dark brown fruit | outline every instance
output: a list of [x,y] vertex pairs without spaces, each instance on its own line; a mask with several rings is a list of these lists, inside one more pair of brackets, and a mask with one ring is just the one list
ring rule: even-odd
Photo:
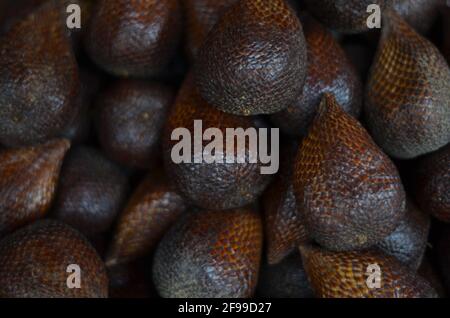
[[150,253],[165,233],[178,218],[185,209],[184,201],[167,183],[164,176],[157,173],[149,175],[138,187],[132,196],[118,220],[117,225],[106,260],[107,266],[128,262]]
[[344,1],[328,0],[304,0],[305,3],[309,11],[315,15],[320,21],[330,28],[341,32],[350,33],[356,33],[368,31],[367,21],[372,13],[367,13],[368,6],[374,4],[380,6],[382,15],[384,11],[383,9],[393,1],[391,0],[348,0]]
[[[108,279],[104,265],[95,250],[81,234],[65,224],[51,220],[42,220],[17,231],[0,242],[0,297],[36,298],[87,297],[108,297]],[[73,272],[67,272],[68,266],[73,264],[78,265],[81,271],[80,281],[82,288],[68,288],[67,282],[72,282],[70,276]]]
[[267,260],[269,265],[277,264],[293,251],[297,251],[299,243],[306,242],[308,237],[302,218],[298,212],[292,183],[293,165],[297,147],[297,142],[287,144],[283,147],[280,155],[281,161],[280,165],[281,169],[273,182],[264,193],[262,197],[264,212],[264,220],[265,240],[267,251]]
[[153,0],[144,0],[137,2],[131,2],[127,0],[99,0],[93,10],[88,31],[85,38],[85,46],[88,53],[95,63],[110,73],[119,76],[147,77],[156,75],[162,71],[174,54],[180,38],[182,14],[178,0],[167,0],[163,1]]
[[358,118],[362,105],[362,85],[358,75],[355,69],[347,57],[345,52],[334,38],[332,34],[319,23],[311,18],[304,18],[303,22],[305,37],[307,45],[308,57],[308,62],[306,82],[301,95],[294,103],[284,110],[271,116],[272,121],[284,132],[291,135],[306,135],[307,130],[313,119],[324,92],[333,93],[337,101],[345,111]]
[[196,84],[202,96],[212,105],[223,111],[239,115],[245,115],[268,114],[280,111],[293,104],[301,93],[306,74],[306,48],[301,24],[294,12],[283,0],[241,0],[227,11],[209,34],[207,39],[198,53],[195,69]]
[[384,18],[383,30],[376,58],[371,71],[366,93],[365,111],[368,128],[376,142],[390,155],[402,159],[412,158],[438,149],[450,141],[450,70],[445,60],[435,46],[417,33],[393,11],[385,11]]
[[198,51],[204,42],[208,34],[219,20],[226,10],[230,8],[238,0],[223,0],[219,1],[215,0],[184,0],[183,2],[187,25],[187,33],[186,31],[187,41],[186,48],[189,58],[193,61]]
[[0,42],[0,143],[9,146],[15,146],[28,145],[45,141],[58,136],[75,117],[79,111],[79,91],[80,85],[76,60],[71,46],[70,33],[65,24],[65,12],[59,2],[51,0],[46,2],[23,19],[14,24],[11,28],[2,38]]
[[68,155],[63,165],[56,199],[54,207],[54,217],[66,223],[71,225],[86,235],[91,236],[107,231],[117,215],[121,210],[126,199],[128,188],[127,179],[119,167],[112,163],[102,156],[100,152],[92,148],[81,146],[71,150]]
[[0,237],[20,227],[32,222],[46,214],[53,200],[64,155],[70,146],[70,142],[63,139],[48,142],[48,143],[34,147],[0,150]]
[[[377,250],[333,252],[311,246],[300,246],[304,267],[316,296],[323,298],[426,298],[437,297],[437,294],[427,281],[418,275],[408,267],[402,264],[392,256],[387,255]],[[372,280],[370,276],[373,272],[370,266],[375,264],[379,266],[380,272],[380,288],[368,288]]]
[[287,257],[278,264],[274,265],[264,264],[261,270],[260,278],[258,283],[257,292],[259,296],[270,298],[312,298],[314,295],[303,267],[302,260],[297,250],[295,253]]
[[173,89],[161,84],[134,80],[121,80],[109,87],[97,100],[97,106],[100,112],[98,130],[100,144],[110,158],[127,166],[145,169],[150,168],[160,154],[160,138],[165,121],[174,97]]
[[200,211],[186,214],[171,228],[160,243],[154,256],[153,275],[153,280],[160,296],[168,298],[235,298],[252,297],[257,283],[262,244],[262,227],[260,217],[257,212],[247,209],[238,209],[227,211]]
[[416,207],[411,201],[407,200],[406,211],[404,218],[394,232],[393,232],[381,242],[377,244],[378,248],[385,253],[394,256],[401,262],[415,270],[417,270],[421,264],[427,245],[428,236],[430,227],[430,218]]
[[303,217],[308,233],[321,245],[332,250],[348,250],[370,246],[378,242],[395,230],[405,213],[405,193],[397,169],[390,159],[379,149],[358,121],[343,111],[332,95],[325,94],[313,123],[310,128],[308,136],[304,139],[297,155],[294,171],[294,191],[299,212]]
[[421,158],[420,158],[417,166],[415,170],[416,175],[415,184],[415,198],[421,208],[425,212],[429,213],[441,221],[450,223],[450,144],[437,151]]
[[426,33],[431,27],[438,17],[439,12],[444,5],[446,0],[393,0],[393,7],[397,13],[401,15],[405,19],[407,23],[414,27],[418,32],[422,33]]
[[[234,163],[206,163],[203,159],[202,163],[194,163],[194,157],[200,157],[192,145],[191,163],[184,163],[176,164],[172,159],[171,154],[173,147],[179,142],[171,140],[171,133],[178,128],[187,128],[194,136],[194,120],[202,120],[203,132],[210,128],[219,128],[226,136],[226,128],[241,128],[246,129],[252,127],[254,124],[251,118],[224,113],[211,106],[203,100],[193,85],[192,77],[189,75],[178,94],[175,104],[169,115],[163,137],[164,159],[166,170],[179,192],[192,204],[208,209],[221,210],[244,206],[255,201],[272,179],[270,175],[261,174],[262,163],[249,163],[250,155],[258,155],[250,152],[251,150],[247,142],[244,149],[236,147],[233,156]],[[237,163],[240,151],[245,151],[245,163]],[[224,157],[226,157],[226,145],[223,146]],[[204,147],[210,142],[204,142]]]

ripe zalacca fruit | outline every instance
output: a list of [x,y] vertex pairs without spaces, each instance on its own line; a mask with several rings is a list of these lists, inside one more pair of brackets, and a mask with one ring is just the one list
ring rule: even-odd
[[308,61],[306,82],[301,95],[294,103],[284,110],[271,116],[272,121],[284,132],[291,135],[306,135],[308,127],[312,121],[324,92],[333,93],[337,101],[345,111],[356,117],[359,116],[362,104],[362,84],[356,71],[338,42],[334,39],[332,34],[319,23],[312,18],[306,17],[303,21],[305,38],[307,43]]
[[[219,162],[208,163],[204,160],[200,163],[194,163],[194,158],[198,157],[204,152],[196,153],[196,148],[192,146],[191,163],[174,163],[171,154],[173,147],[179,142],[171,140],[171,133],[178,128],[187,128],[194,136],[194,120],[202,120],[203,132],[210,128],[217,128],[222,131],[225,140],[226,128],[243,128],[244,130],[253,126],[251,118],[224,113],[211,106],[203,100],[195,88],[191,75],[188,75],[178,95],[174,106],[169,115],[163,135],[164,161],[166,170],[177,189],[185,198],[190,203],[203,208],[221,210],[244,206],[255,201],[272,179],[270,175],[260,174],[261,162],[249,163],[250,155],[256,156],[246,142],[245,149],[235,147],[233,155],[234,163]],[[245,151],[245,163],[238,163],[239,155],[241,150]],[[223,153],[226,158],[226,145],[223,145]],[[204,146],[210,142],[204,142]]]
[[154,76],[161,72],[174,54],[180,38],[182,14],[178,0],[168,0],[164,1],[152,0],[142,0],[138,2],[131,2],[127,0],[99,0],[93,10],[85,40],[85,46],[86,50],[95,63],[105,70],[114,75],[125,77],[129,76],[138,77],[145,77]]
[[394,256],[401,262],[409,266],[415,270],[417,270],[421,264],[425,252],[430,226],[430,217],[421,211],[409,200],[407,200],[405,216],[394,232],[393,232],[379,243],[377,245],[380,249],[387,254]]
[[[0,241],[0,297],[35,298],[87,297],[104,298],[108,296],[108,279],[104,264],[92,246],[79,232],[60,222],[53,220],[41,220],[17,231]],[[75,272],[68,267],[73,264],[78,265],[81,270],[81,288],[68,288],[68,282],[72,282],[69,276]]]
[[298,152],[294,169],[294,191],[299,212],[302,216],[308,233],[317,243],[331,250],[348,250],[370,246],[378,242],[395,230],[405,213],[405,193],[397,169],[388,156],[384,154],[357,120],[343,111],[332,95],[325,94],[307,137],[303,140]]
[[119,217],[109,251],[106,258],[106,263],[108,266],[120,263],[128,262],[151,252],[161,238],[170,227],[179,217],[185,208],[184,201],[168,184],[164,176],[160,173],[152,173],[140,184],[130,199],[125,209]]
[[304,0],[305,3],[309,11],[328,27],[335,30],[347,33],[356,33],[368,31],[367,21],[371,13],[367,13],[368,6],[374,4],[380,6],[383,14],[384,8],[392,2],[392,0],[348,0],[344,1],[328,0]]
[[118,166],[104,158],[96,149],[83,146],[79,146],[71,150],[68,154],[62,167],[59,185],[53,213],[54,217],[66,223],[71,225],[86,235],[91,236],[107,231],[110,227],[116,216],[121,210],[127,195],[128,185],[127,178]]
[[79,112],[79,91],[80,85],[77,66],[71,45],[70,34],[65,24],[65,12],[58,1],[51,0],[44,3],[23,19],[14,24],[2,38],[0,42],[0,143],[9,146],[15,146],[28,145],[45,141],[60,134]]
[[441,221],[450,223],[450,144],[437,151],[420,158],[415,171],[416,175],[414,184],[415,188],[415,196],[416,200],[423,211],[429,213]]
[[184,0],[183,2],[187,25],[187,30],[186,34],[187,38],[186,50],[189,57],[193,61],[199,49],[205,40],[208,34],[224,13],[232,5],[238,1],[236,0],[224,0],[220,1],[214,0]]
[[[309,278],[312,287],[316,296],[323,298],[424,298],[438,297],[436,293],[425,279],[419,276],[407,266],[400,263],[395,257],[385,254],[378,250],[374,249],[359,251],[348,251],[338,252],[328,251],[319,247],[303,245],[300,249],[305,270]],[[371,280],[370,275],[375,272],[369,267],[374,264],[379,266],[381,288],[369,288],[368,282],[376,283],[375,279]]]
[[267,260],[270,265],[278,263],[289,254],[298,248],[298,244],[308,240],[308,236],[300,214],[297,211],[297,207],[292,182],[292,178],[293,162],[295,157],[297,146],[296,142],[285,144],[280,156],[282,161],[280,164],[281,169],[273,182],[264,193],[262,197],[264,212],[264,221],[265,239],[267,250]]
[[98,130],[100,144],[110,158],[128,166],[146,169],[150,167],[160,153],[160,136],[170,107],[174,98],[174,93],[172,89],[161,84],[134,80],[120,80],[108,88],[97,100],[97,106],[100,112]]
[[260,217],[257,212],[249,209],[238,209],[226,211],[199,211],[186,214],[167,232],[157,249],[154,257],[153,272],[153,280],[160,296],[168,298],[240,298],[252,296],[257,284],[262,244],[262,227]]
[[389,155],[403,159],[412,158],[438,149],[450,141],[450,70],[445,60],[435,46],[417,33],[393,11],[386,11],[379,47],[369,78],[366,94],[365,108],[366,120],[369,130],[374,139]]
[[445,4],[445,0],[393,0],[393,7],[397,13],[403,17],[407,23],[414,27],[417,31],[421,33],[425,33],[429,30],[433,23],[438,18],[439,12]]
[[264,264],[262,267],[257,289],[256,295],[269,298],[309,298],[314,297],[314,295],[307,278],[298,249],[295,253],[285,258],[278,264],[274,265]]
[[265,1],[261,0],[241,0],[226,11],[209,35],[199,51],[194,68],[197,86],[201,95],[212,105],[225,112],[241,115],[250,115],[274,113],[283,109],[294,103],[301,93],[306,74],[306,47],[301,24],[294,11],[282,0]]
[[70,142],[63,139],[50,141],[45,144],[24,148],[0,150],[0,237],[22,226],[32,222],[46,214],[53,199],[64,155],[70,146]]

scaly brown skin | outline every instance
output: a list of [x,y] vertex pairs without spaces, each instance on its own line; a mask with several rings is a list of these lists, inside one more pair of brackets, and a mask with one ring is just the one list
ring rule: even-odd
[[[19,230],[0,241],[0,297],[25,298],[92,298],[106,298],[108,294],[108,279],[105,266],[95,250],[90,244],[79,232],[60,222],[52,220],[41,220]],[[81,271],[81,288],[68,288],[67,284],[69,276],[74,273],[65,271],[71,263],[79,266]]]
[[237,209],[226,211],[199,211],[186,214],[167,232],[157,249],[154,257],[153,274],[153,280],[160,296],[168,298],[223,298],[234,297],[238,298],[251,297],[254,292],[258,278],[262,244],[262,226],[260,217],[257,212],[249,209]]
[[183,0],[182,3],[185,15],[187,26],[186,36],[187,38],[186,50],[190,60],[193,62],[198,51],[204,42],[208,34],[219,20],[220,18],[237,0],[223,0],[219,1],[215,0]]
[[280,157],[281,161],[280,165],[281,169],[275,179],[262,196],[262,200],[264,212],[264,220],[265,240],[267,251],[267,260],[270,265],[277,264],[293,251],[298,249],[298,244],[308,241],[308,235],[304,224],[298,212],[292,182],[293,168],[293,164],[298,144],[295,141],[282,146]]
[[306,47],[301,24],[293,10],[282,0],[241,0],[228,10],[211,31],[203,45],[199,51],[194,68],[197,86],[201,95],[212,105],[223,111],[239,115],[247,115],[268,114],[280,111],[293,104],[300,94],[306,77]]
[[153,173],[148,176],[138,187],[130,199],[126,207],[118,219],[117,224],[111,244],[106,259],[107,266],[129,262],[150,253],[170,227],[180,216],[185,209],[184,201],[168,184],[164,176],[159,173]]
[[[392,256],[387,255],[375,249],[359,251],[334,252],[325,250],[318,247],[303,245],[300,249],[303,261],[304,267],[316,296],[323,298],[432,298],[437,297],[437,294],[427,281],[418,275],[408,267],[402,264]],[[373,263],[379,266],[381,275],[380,288],[368,288],[367,281],[373,282],[370,276],[373,271],[367,271]]]
[[70,33],[65,25],[65,11],[60,2],[51,0],[39,6],[28,15],[15,23],[3,37],[0,43],[0,143],[12,147],[31,145],[49,140],[60,135],[65,128],[76,117],[80,110],[79,90],[80,86],[77,63],[71,45]]
[[379,243],[377,245],[378,248],[385,253],[393,256],[406,265],[410,266],[413,270],[417,270],[421,264],[424,256],[427,245],[430,226],[430,220],[429,216],[421,211],[409,200],[407,200],[406,207],[406,212],[404,218],[394,232],[393,232]]
[[391,156],[403,159],[413,158],[434,151],[447,144],[450,140],[450,70],[445,60],[433,44],[418,34],[400,17],[392,11],[385,11],[383,29],[377,54],[370,74],[366,92],[365,111],[367,125],[375,141]]
[[154,0],[131,1],[127,0],[99,0],[93,10],[85,40],[86,51],[96,64],[113,75],[124,77],[148,77],[156,75],[162,71],[174,54],[180,39],[182,32],[181,24],[182,18],[181,8],[178,0],[168,0],[164,1]]
[[109,87],[97,100],[97,105],[99,112],[98,132],[100,144],[110,158],[126,166],[144,169],[150,168],[160,153],[160,136],[170,108],[175,96],[175,92],[171,88],[161,84],[134,80],[120,80]]
[[335,95],[337,101],[345,111],[356,117],[359,117],[362,105],[362,100],[363,90],[361,81],[356,71],[340,45],[329,31],[319,23],[312,18],[306,16],[302,21],[307,45],[308,57],[308,61],[306,82],[303,88],[303,92],[294,103],[284,110],[278,113],[271,115],[271,119],[284,133],[297,136],[306,135],[307,130],[313,119],[322,97],[323,93],[327,92]]
[[344,1],[328,0],[305,0],[304,2],[310,12],[315,15],[318,19],[328,27],[337,31],[348,33],[358,33],[368,31],[367,20],[371,14],[366,12],[369,5],[374,4],[379,5],[383,13],[383,9],[394,0],[348,0]]
[[[221,130],[225,139],[226,128],[241,128],[246,129],[254,126],[252,118],[233,115],[221,112],[204,101],[195,88],[191,75],[188,75],[181,89],[170,113],[164,130],[163,139],[164,162],[167,173],[177,189],[189,203],[207,209],[222,210],[245,206],[257,200],[259,196],[272,180],[272,176],[261,174],[261,162],[249,163],[250,148],[246,142],[245,149],[238,149],[236,143],[233,158],[233,163],[194,163],[193,159],[196,154],[192,143],[192,163],[186,163],[174,164],[171,155],[172,148],[179,142],[171,139],[171,134],[177,128],[186,128],[190,131],[192,139],[194,134],[194,120],[202,120],[203,132],[210,128],[217,128]],[[245,158],[240,157],[241,150],[246,153]],[[237,163],[240,159],[245,159],[245,163]],[[226,158],[226,145],[224,145],[223,150]],[[203,146],[207,145],[210,141],[204,141]]]
[[420,158],[415,171],[416,175],[414,184],[415,188],[415,198],[422,210],[432,215],[441,221],[450,223],[450,144],[437,151]]
[[0,236],[7,234],[20,227],[33,222],[42,217],[46,214],[53,200],[63,159],[66,152],[70,146],[70,141],[63,139],[57,139],[38,146],[24,148],[0,150]]
[[124,205],[128,190],[128,182],[126,177],[121,168],[108,160],[96,149],[84,146],[80,146],[73,149],[69,152],[61,170],[61,174],[56,198],[52,213],[54,217],[74,227],[86,235],[90,237],[103,233],[109,229],[118,213],[120,212]]
[[405,193],[396,167],[373,141],[368,133],[357,120],[343,111],[332,95],[325,94],[308,135],[303,141],[298,152],[294,169],[294,191],[299,212],[304,220],[307,231],[316,242],[331,250],[350,250],[372,246],[394,231],[405,213]]
[[397,13],[405,19],[407,23],[414,27],[414,29],[423,34],[429,31],[429,30],[438,17],[440,11],[445,4],[445,0],[393,0],[393,7]]

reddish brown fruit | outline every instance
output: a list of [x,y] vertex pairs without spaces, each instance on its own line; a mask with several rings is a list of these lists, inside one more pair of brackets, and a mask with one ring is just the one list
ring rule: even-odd
[[[94,249],[82,235],[65,224],[51,220],[42,220],[34,223],[8,236],[0,242],[0,297],[28,298],[95,297],[108,297],[108,279],[104,265],[100,258]],[[72,264],[78,265],[81,270],[81,288],[68,288],[68,277],[74,271],[68,267]],[[72,271],[67,272],[68,268]]]
[[157,248],[154,260],[153,271],[153,280],[158,291],[162,297],[177,298],[182,297],[193,298],[252,297],[257,283],[262,243],[262,227],[259,215],[254,211],[246,209],[238,209],[227,211],[199,211],[185,215],[170,229]]
[[[236,147],[233,156],[233,164],[225,163],[206,163],[203,159],[202,163],[194,163],[194,158],[202,154],[195,153],[196,149],[192,149],[191,163],[174,163],[171,154],[173,148],[178,142],[171,139],[172,132],[178,128],[187,128],[192,136],[194,135],[194,120],[202,120],[203,132],[210,128],[216,128],[222,131],[224,137],[226,133],[226,128],[241,128],[246,129],[255,125],[250,117],[243,117],[224,113],[211,106],[201,98],[193,83],[192,78],[189,74],[180,91],[168,118],[163,136],[164,160],[166,170],[177,189],[189,203],[207,209],[222,210],[244,206],[257,200],[271,180],[271,175],[260,174],[262,165],[259,160],[255,163],[249,163],[250,155],[257,156],[252,152],[247,142],[244,149]],[[245,151],[245,163],[238,163],[239,158],[241,150]],[[223,146],[224,158],[228,155],[226,151],[226,146]],[[203,147],[210,143],[204,142]]]
[[[408,267],[400,263],[392,256],[388,256],[377,250],[352,251],[340,252],[333,252],[311,246],[301,246],[300,249],[302,255],[303,263],[313,289],[317,297],[326,298],[426,298],[437,297],[436,293],[426,280],[416,274]],[[369,275],[374,272],[370,272],[371,265],[380,267],[380,288],[369,288],[368,283],[372,281]]]
[[376,142],[391,156],[404,159],[411,158],[434,151],[447,144],[450,140],[450,70],[445,60],[433,44],[418,34],[393,11],[385,11],[383,29],[377,54],[369,78],[366,94],[365,111],[368,128]]
[[444,5],[446,0],[393,0],[393,7],[397,13],[405,19],[407,23],[414,27],[418,32],[422,33],[426,33],[437,19],[438,18],[439,12]]
[[416,170],[416,177],[414,185],[415,187],[416,200],[423,211],[429,213],[441,221],[450,223],[450,144],[439,150],[424,157],[420,158]]
[[70,33],[65,25],[65,11],[59,2],[51,0],[44,3],[23,19],[15,23],[0,41],[0,143],[9,146],[15,146],[28,145],[46,141],[60,134],[79,112],[79,84],[78,69],[71,45]]
[[310,128],[308,136],[304,139],[297,155],[294,171],[294,190],[299,211],[303,217],[308,233],[321,245],[332,250],[348,250],[370,246],[378,242],[395,230],[403,216],[405,211],[405,193],[397,170],[393,163],[376,145],[366,131],[356,119],[344,112],[336,102],[332,95],[325,94],[313,123]]
[[165,85],[133,80],[120,80],[110,87],[97,99],[97,104],[100,114],[98,129],[99,140],[102,147],[111,159],[128,166],[145,169],[149,169],[161,153],[160,144],[160,136],[170,108],[174,98],[174,91]]
[[184,201],[167,183],[164,176],[157,174],[151,174],[141,183],[132,196],[125,209],[119,217],[110,248],[106,258],[106,262],[107,266],[128,262],[134,260],[151,252],[161,238],[170,227],[179,217],[185,208]]
[[428,236],[430,227],[430,218],[416,207],[410,200],[407,200],[405,216],[395,231],[388,236],[381,242],[377,244],[378,248],[385,253],[394,256],[401,262],[415,270],[417,270],[421,264],[427,245]]
[[127,178],[118,166],[109,161],[100,154],[97,150],[87,147],[78,147],[71,150],[66,159],[62,168],[59,186],[54,208],[54,216],[58,219],[74,227],[86,235],[91,236],[102,233],[108,230],[117,215],[121,210],[125,201],[128,189]]
[[184,0],[183,2],[187,23],[187,43],[186,48],[189,58],[193,61],[198,51],[204,42],[208,34],[219,20],[226,10],[230,8],[238,0],[224,0],[220,1],[214,0]]
[[247,115],[268,114],[280,111],[293,104],[301,93],[306,74],[306,47],[301,25],[294,11],[282,0],[241,0],[227,11],[209,34],[207,39],[198,53],[195,69],[196,84],[202,97],[212,105],[223,111],[239,115]]
[[293,168],[293,164],[297,147],[297,143],[292,143],[283,148],[281,154],[282,161],[280,165],[281,170],[275,179],[262,196],[264,212],[264,219],[265,239],[267,250],[267,260],[270,265],[277,264],[293,251],[297,250],[299,243],[308,241],[308,236],[302,219],[297,209],[292,182]]
[[338,42],[334,38],[332,34],[319,23],[313,19],[308,17],[303,20],[302,19],[307,47],[308,55],[308,67],[306,81],[301,95],[294,103],[284,110],[271,116],[272,121],[284,132],[291,135],[306,135],[307,130],[313,119],[321,100],[323,93],[327,92],[335,95],[337,101],[345,111],[358,118],[362,105],[362,84],[356,71]]
[[161,72],[168,63],[175,52],[181,35],[181,10],[178,0],[168,0],[164,1],[152,0],[133,1],[125,0],[99,0],[93,10],[85,40],[86,50],[93,61],[105,70],[117,76],[147,77],[156,75]]
[[350,33],[357,33],[367,31],[369,30],[367,23],[369,16],[374,12],[367,12],[368,6],[373,4],[379,6],[384,13],[383,9],[393,1],[391,0],[348,0],[344,1],[328,0],[305,0],[304,2],[310,12],[314,14],[320,21],[330,28],[341,32]]
[[53,199],[64,155],[70,146],[70,142],[63,139],[51,141],[39,146],[25,148],[0,150],[0,237],[22,226],[32,222],[39,218],[43,217],[47,212]]

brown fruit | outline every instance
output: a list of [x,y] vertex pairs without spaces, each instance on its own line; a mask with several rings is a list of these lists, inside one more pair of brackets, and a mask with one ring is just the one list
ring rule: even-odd
[[150,253],[165,233],[178,218],[185,209],[184,201],[168,184],[164,176],[158,172],[150,175],[138,186],[118,220],[116,229],[106,259],[107,266],[128,262]]
[[306,135],[307,130],[313,119],[324,92],[333,93],[337,101],[345,111],[356,117],[359,116],[362,105],[362,84],[356,71],[338,42],[334,38],[332,34],[319,23],[312,18],[306,17],[303,21],[304,32],[307,45],[308,57],[308,63],[306,81],[301,95],[294,103],[284,110],[271,116],[272,121],[284,132],[291,135]]
[[437,151],[423,157],[419,159],[418,164],[415,170],[416,175],[415,180],[415,198],[422,210],[442,221],[450,223],[450,144]]
[[258,296],[269,298],[312,298],[314,295],[309,283],[307,276],[303,267],[302,260],[297,250],[295,253],[285,258],[278,264],[274,265],[264,264],[261,270],[260,278],[258,283],[257,292]]
[[268,114],[280,111],[293,104],[301,93],[306,74],[306,47],[301,25],[294,11],[282,0],[241,0],[229,9],[222,17],[210,33],[200,50],[194,67],[197,87],[205,100],[222,111],[239,115],[245,115]]
[[164,1],[150,0],[133,1],[125,0],[99,0],[93,10],[88,31],[85,38],[85,47],[87,52],[96,64],[113,75],[121,76],[144,77],[154,76],[161,72],[168,63],[175,52],[181,35],[181,23],[182,17],[181,10],[178,0],[168,0]]
[[422,33],[426,33],[431,27],[438,17],[439,12],[444,5],[446,0],[393,0],[393,7],[396,12],[404,18],[406,22],[415,28],[418,32]]
[[[301,246],[300,249],[305,270],[309,278],[312,287],[317,297],[326,298],[429,298],[437,297],[436,293],[426,280],[419,276],[408,267],[402,264],[392,256],[387,255],[375,249],[360,251],[353,251],[335,252],[329,251],[312,246]],[[369,276],[375,272],[370,268],[378,266],[380,271],[380,288],[369,288],[368,283],[377,282]]]
[[325,94],[308,135],[303,141],[298,152],[294,169],[294,188],[298,209],[304,219],[305,225],[312,238],[321,245],[332,250],[348,250],[370,246],[378,242],[395,230],[403,216],[405,211],[405,193],[397,169],[391,161],[376,145],[358,121],[343,111],[332,95]]
[[421,264],[426,250],[428,237],[430,226],[430,218],[416,207],[410,200],[407,200],[405,216],[396,230],[377,244],[378,248],[385,253],[396,257],[401,262],[415,270],[417,270]]
[[162,84],[133,80],[120,80],[108,88],[97,100],[97,106],[100,112],[98,130],[99,139],[102,147],[111,159],[128,166],[145,169],[150,168],[160,154],[160,136],[168,113],[174,98],[174,93],[172,89]]
[[[272,179],[270,175],[261,174],[262,165],[259,160],[255,163],[249,163],[250,155],[258,155],[252,152],[247,142],[243,148],[238,148],[235,142],[235,151],[232,156],[235,163],[231,164],[224,162],[208,163],[204,160],[200,163],[194,163],[194,159],[202,153],[196,153],[196,149],[191,150],[191,163],[174,163],[171,154],[173,147],[179,142],[171,140],[171,133],[178,128],[187,128],[193,137],[194,133],[194,120],[202,120],[203,132],[210,128],[217,128],[221,130],[225,139],[226,128],[243,128],[244,130],[253,126],[251,118],[224,113],[211,106],[203,100],[193,85],[192,78],[189,74],[179,92],[174,106],[169,115],[163,135],[164,161],[166,170],[177,189],[189,202],[197,206],[208,209],[221,210],[244,206],[255,201]],[[242,159],[240,151],[245,151],[245,163],[238,163],[237,160]],[[227,157],[226,144],[223,148],[224,157]],[[203,147],[210,143],[204,142]]]
[[109,161],[105,158],[95,149],[83,146],[80,146],[70,151],[63,165],[53,212],[54,217],[74,227],[86,235],[91,236],[107,231],[110,227],[115,218],[122,208],[128,191],[128,183],[126,177],[119,167]]
[[450,141],[450,70],[445,60],[433,44],[418,34],[393,11],[385,11],[383,29],[377,54],[369,78],[366,94],[365,111],[368,128],[376,142],[390,155],[402,159],[412,158],[438,149]]
[[32,147],[24,148],[0,150],[0,237],[20,227],[33,222],[37,219],[43,217],[47,212],[53,200],[64,155],[70,146],[70,142],[63,139],[49,141],[48,143]]
[[237,209],[228,211],[198,211],[184,215],[166,234],[156,250],[153,267],[153,280],[160,296],[168,298],[240,298],[252,296],[257,283],[262,243],[262,227],[260,217],[257,212],[247,209]]
[[[21,229],[0,241],[0,297],[28,298],[95,297],[107,298],[108,293],[108,279],[104,265],[95,250],[81,234],[65,224],[52,220],[41,220]],[[81,288],[68,288],[68,282],[72,282],[68,277],[75,272],[69,266],[74,264],[78,265],[81,272]]]
[[298,144],[295,142],[285,145],[280,155],[282,161],[280,162],[281,170],[277,175],[275,179],[262,196],[264,212],[264,220],[265,239],[267,251],[267,260],[269,265],[277,264],[293,251],[298,249],[298,244],[308,240],[308,235],[302,219],[297,209],[292,182],[293,168],[293,164]]
[[386,6],[390,4],[393,0],[348,0],[344,1],[328,0],[305,0],[304,2],[310,12],[316,16],[320,21],[330,28],[341,32],[350,33],[357,33],[367,31],[369,30],[367,23],[368,19],[373,12],[367,12],[369,5],[378,5],[383,13]]
[[44,3],[23,19],[15,23],[0,41],[0,143],[9,146],[15,146],[28,145],[45,141],[58,136],[79,112],[79,92],[80,84],[78,74],[78,69],[71,45],[70,34],[65,24],[65,13],[60,2],[51,0]]
[[208,34],[212,29],[226,10],[230,8],[238,0],[223,0],[219,1],[215,0],[184,0],[183,2],[187,25],[186,40],[187,41],[186,48],[189,58],[193,61],[198,51],[204,42]]

